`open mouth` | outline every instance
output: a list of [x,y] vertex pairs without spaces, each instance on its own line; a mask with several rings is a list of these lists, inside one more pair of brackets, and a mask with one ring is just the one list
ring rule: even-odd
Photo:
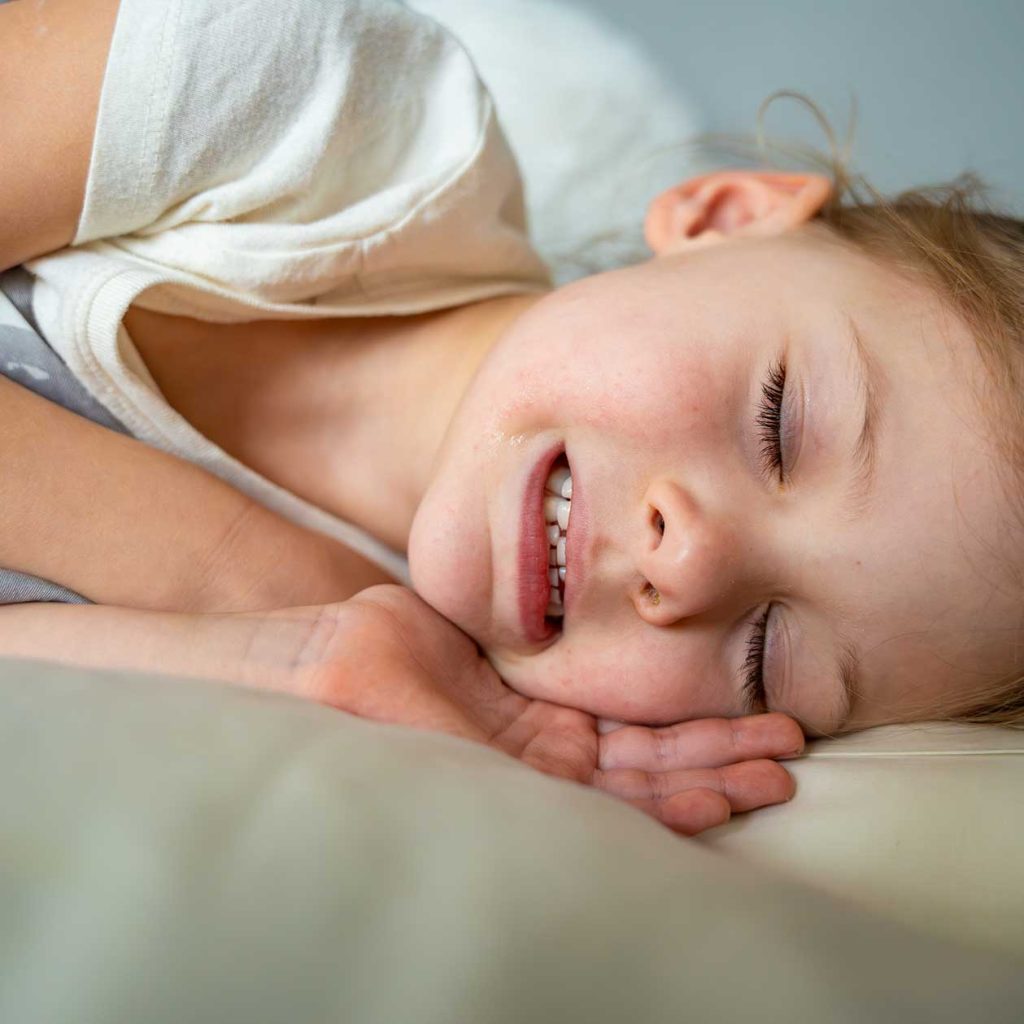
[[526,483],[520,526],[517,581],[519,615],[523,636],[531,644],[545,644],[561,631],[565,598],[568,541],[567,528],[571,511],[571,487],[569,465],[564,449],[558,448],[542,455]]
[[572,474],[564,451],[554,462],[545,482],[542,504],[545,535],[548,543],[547,576],[549,591],[545,619],[548,626],[555,629],[561,629],[564,612],[565,585],[567,574],[567,536],[572,504]]

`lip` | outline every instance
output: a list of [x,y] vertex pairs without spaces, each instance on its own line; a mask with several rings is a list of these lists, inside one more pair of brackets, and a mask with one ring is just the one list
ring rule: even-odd
[[586,569],[584,557],[589,529],[588,506],[586,502],[586,492],[579,471],[579,467],[566,454],[572,474],[572,488],[571,510],[566,535],[566,556],[567,570],[564,589],[564,618],[570,621],[582,590],[582,584],[586,577]]
[[[523,632],[528,642],[542,643],[550,639],[555,630],[546,620],[550,586],[547,578],[549,542],[547,538],[543,514],[543,488],[555,461],[564,449],[560,444],[549,450],[540,458],[527,479],[520,517],[517,590],[519,614]],[[567,563],[569,541],[567,536]]]

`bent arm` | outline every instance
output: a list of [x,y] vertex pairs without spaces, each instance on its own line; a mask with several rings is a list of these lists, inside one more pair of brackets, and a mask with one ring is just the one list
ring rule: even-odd
[[0,566],[36,575],[67,587],[100,604],[137,608],[191,611],[256,610],[340,600],[387,577],[381,570],[335,540],[292,524],[198,467],[87,420],[0,376]]

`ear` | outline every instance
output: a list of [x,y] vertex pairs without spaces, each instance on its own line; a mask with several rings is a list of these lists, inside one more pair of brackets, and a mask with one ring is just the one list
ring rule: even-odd
[[738,170],[727,170],[693,178],[660,194],[650,205],[644,224],[645,237],[650,248],[657,255],[699,248],[735,237],[768,237],[793,229],[810,220],[826,201],[831,191],[831,181],[822,175]]

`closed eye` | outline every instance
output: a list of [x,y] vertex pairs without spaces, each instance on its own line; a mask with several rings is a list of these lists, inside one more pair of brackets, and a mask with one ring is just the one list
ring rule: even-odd
[[[781,483],[785,482],[782,447],[782,416],[786,379],[786,366],[783,361],[771,363],[761,387],[761,398],[756,418],[758,430],[758,457],[765,475]],[[769,605],[753,626],[747,644],[747,652],[743,667],[744,684],[743,689],[745,706],[749,712],[768,710],[764,678],[764,649],[771,606]]]
[[767,698],[764,677],[764,651],[771,604],[753,625],[747,644],[746,656],[743,665],[743,705],[745,714],[753,714],[767,711]]
[[759,432],[758,439],[758,455],[762,468],[767,476],[777,478],[780,483],[785,481],[785,473],[783,463],[781,434],[783,401],[785,392],[786,374],[786,364],[780,361],[770,365],[761,389],[761,399],[756,417]]

